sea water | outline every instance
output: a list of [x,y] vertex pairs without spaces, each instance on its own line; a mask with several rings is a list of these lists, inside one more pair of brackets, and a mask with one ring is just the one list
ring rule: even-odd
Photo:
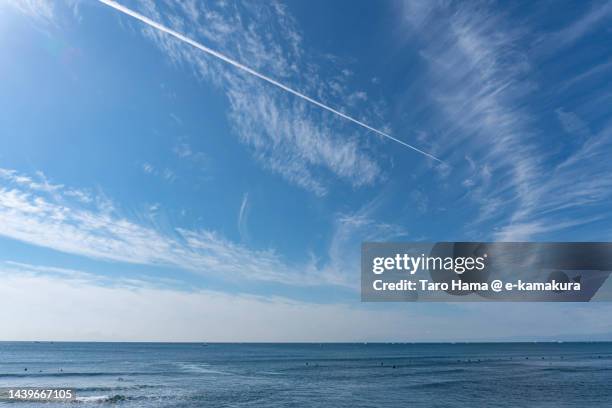
[[[509,343],[467,344],[221,344],[0,342],[0,387],[72,388],[76,391],[77,399],[69,403],[45,403],[46,407],[73,406],[170,407],[443,407],[612,407],[612,343]],[[15,403],[4,402],[6,406],[31,407],[43,404],[23,402]]]

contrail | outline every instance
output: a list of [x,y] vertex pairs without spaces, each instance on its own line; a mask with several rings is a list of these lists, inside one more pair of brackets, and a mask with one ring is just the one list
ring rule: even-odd
[[138,13],[112,0],[98,0],[102,3],[136,19],[156,29],[174,37],[237,68],[257,77],[277,87],[319,107],[335,114],[377,134],[396,142],[436,161],[443,163],[440,159],[420,149],[394,137],[382,131],[372,127],[354,118],[334,109],[291,88],[234,60],[208,47]]

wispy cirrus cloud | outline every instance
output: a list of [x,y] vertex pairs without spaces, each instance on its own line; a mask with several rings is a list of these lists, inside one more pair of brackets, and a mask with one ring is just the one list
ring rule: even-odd
[[[207,46],[137,12],[113,0],[97,0],[100,2],[142,22],[153,28],[160,31],[196,48],[201,51],[226,63],[233,67],[251,75],[292,95],[335,115],[372,132],[381,137],[391,140],[420,154],[436,161],[441,162],[438,158],[414,146],[392,136],[388,132],[375,128],[352,116],[330,106],[266,75],[218,51],[212,49]],[[354,105],[354,101],[359,99],[363,101],[367,100],[366,92],[360,91],[351,94],[347,96],[347,102],[348,106]]]
[[555,112],[560,123],[565,131],[570,135],[582,139],[590,135],[590,131],[587,123],[580,118],[575,112],[567,111],[562,108],[557,108]]
[[12,170],[3,169],[0,173],[0,235],[36,245],[64,252],[102,260],[141,264],[173,266],[200,273],[227,274],[229,278],[247,277],[257,280],[269,280],[297,284],[310,284],[314,282],[303,275],[304,282],[272,251],[254,251],[233,243],[210,231],[205,230],[193,231],[185,229],[177,229],[173,231],[160,231],[152,226],[143,225],[119,215],[119,211],[103,197],[92,198],[90,193],[48,183],[42,183]]
[[[290,182],[319,196],[327,194],[330,184],[339,179],[355,187],[369,186],[384,177],[384,170],[377,160],[366,132],[344,123],[329,112],[321,112],[269,86],[265,86],[256,78],[232,69],[208,57],[198,50],[152,27],[144,27],[141,31],[156,44],[174,64],[187,67],[200,79],[215,85],[224,91],[230,103],[228,119],[239,140],[250,148],[254,158],[266,168]],[[304,49],[302,37],[297,23],[283,4],[275,2],[266,5],[231,2],[203,3],[191,0],[158,2],[151,0],[138,0],[136,4],[139,11],[154,20],[197,39],[202,38],[214,45],[219,51],[241,61],[249,61],[250,67],[261,72],[268,72],[286,83],[300,83],[300,89],[327,105],[341,106],[344,100],[358,113],[349,115],[356,122],[381,123],[381,133],[391,132],[384,119],[384,102],[370,99],[365,91],[349,91],[347,84],[350,75],[338,71],[336,64],[330,64],[330,74],[323,76],[320,67],[313,63]],[[35,18],[40,17],[52,22],[58,21],[57,4],[48,0],[11,1],[9,5]],[[77,1],[65,0],[64,4],[76,8]],[[367,114],[363,114],[366,100],[368,104]],[[329,61],[336,61],[336,57],[328,56]],[[341,116],[349,112],[338,111]]]
[[[466,5],[455,7],[433,2],[405,2],[405,15],[413,30],[421,35],[423,46],[422,56],[428,64],[432,83],[432,99],[445,118],[444,136],[440,141],[447,149],[461,151],[478,158],[477,162],[470,159],[468,168],[464,170],[463,185],[471,190],[471,195],[483,206],[496,205],[496,212],[481,211],[481,215],[517,212],[532,203],[533,197],[530,193],[537,180],[541,164],[540,155],[533,142],[533,132],[530,127],[529,113],[521,107],[520,98],[529,92],[532,85],[523,76],[531,69],[527,57],[516,44],[525,37],[524,30],[511,27],[498,15],[484,7],[477,8]],[[504,181],[501,185],[492,186],[491,178]]]
[[398,224],[379,221],[377,216],[380,215],[380,208],[386,199],[385,194],[381,194],[355,211],[335,214],[330,242],[326,255],[326,262],[323,267],[324,273],[339,284],[359,289],[360,258],[361,246],[363,242],[375,242],[396,241],[404,239],[409,236],[409,231],[404,227]]
[[[394,227],[375,223],[364,214],[340,217],[337,234],[329,251],[331,260],[320,265],[310,261],[300,263],[288,262],[272,249],[263,250],[250,248],[243,244],[234,242],[211,230],[175,227],[169,230],[161,230],[154,225],[135,221],[122,215],[120,209],[103,195],[51,183],[40,171],[33,177],[22,174],[14,170],[0,169],[0,235],[30,244],[103,261],[158,266],[172,267],[199,274],[216,276],[229,280],[266,281],[295,286],[328,285],[351,287],[359,267],[350,261],[356,256],[341,253],[339,245],[349,238],[354,245],[350,250],[359,250],[358,240],[367,234],[372,237],[373,231],[390,232]],[[244,195],[239,214],[239,228],[245,229],[248,196]],[[162,210],[158,203],[148,206],[148,213],[157,213]],[[347,227],[351,233],[344,232]]]
[[41,21],[50,22],[54,22],[55,12],[53,3],[47,0],[5,0],[0,5],[0,9],[4,6],[9,7],[23,14]]
[[586,12],[561,29],[543,36],[540,46],[546,49],[545,52],[555,51],[563,47],[571,46],[582,38],[596,30],[603,23],[612,21],[612,2],[608,1],[594,1]]
[[[547,138],[543,137],[529,108],[529,100],[538,84],[531,79],[532,63],[527,45],[535,36],[528,25],[518,27],[510,23],[504,14],[483,3],[478,5],[437,2],[405,2],[404,12],[409,28],[418,35],[422,44],[421,56],[427,62],[431,84],[431,99],[445,120],[439,130],[438,149],[446,149],[445,157],[451,155],[450,151],[462,152],[468,165],[458,165],[460,158],[455,158],[454,181],[467,189],[467,195],[479,208],[475,223],[493,225],[493,239],[529,239],[594,221],[593,214],[569,213],[588,205],[594,212],[610,195],[610,183],[601,175],[610,170],[608,162],[592,159],[606,153],[607,126],[564,159],[554,157]],[[559,109],[557,113],[566,128],[571,127],[586,137],[586,129],[574,113]],[[600,151],[589,147],[593,144],[600,146]],[[577,33],[582,31],[575,27],[568,30]]]
[[[231,69],[196,49],[152,27],[144,27],[143,31],[175,64],[189,67],[200,78],[218,86],[225,92],[230,104],[229,118],[232,126],[242,142],[249,146],[255,158],[264,166],[287,180],[320,196],[325,195],[332,180],[330,176],[344,180],[356,187],[371,185],[382,177],[383,169],[361,140],[362,133],[334,118],[332,114],[314,109],[303,102],[244,73]],[[193,38],[202,38],[214,45],[217,50],[239,61],[248,61],[250,67],[261,72],[269,72],[285,82],[299,81],[305,91],[326,103],[326,98],[332,97],[355,100],[354,106],[368,99],[365,91],[351,97],[342,81],[346,81],[346,75],[339,75],[332,81],[325,81],[319,73],[320,69],[307,58],[297,24],[282,4],[257,5],[230,3],[207,4],[190,1],[171,1],[159,4],[149,0],[140,0],[139,11],[148,17]],[[381,117],[376,116],[376,122],[383,122]]]
[[242,240],[246,240],[249,238],[248,225],[248,216],[250,211],[249,194],[245,193],[242,200],[239,210],[237,224],[239,233]]

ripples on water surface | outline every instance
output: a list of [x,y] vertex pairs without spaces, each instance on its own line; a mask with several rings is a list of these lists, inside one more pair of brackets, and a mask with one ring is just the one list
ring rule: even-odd
[[[52,403],[44,406],[199,407],[351,407],[461,407],[490,406],[569,407],[612,407],[612,343],[438,344],[208,344],[82,343],[0,343],[0,387],[67,387],[76,389],[78,401],[67,404]],[[28,407],[42,405],[26,403],[6,404],[11,406]]]

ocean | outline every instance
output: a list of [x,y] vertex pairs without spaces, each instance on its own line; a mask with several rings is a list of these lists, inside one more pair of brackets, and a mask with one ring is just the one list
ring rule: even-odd
[[612,407],[612,343],[508,343],[466,344],[179,344],[157,343],[64,343],[2,342],[0,346],[0,387],[67,387],[76,390],[77,399],[69,403],[2,402],[6,406],[31,407],[37,406],[200,407],[459,407]]

